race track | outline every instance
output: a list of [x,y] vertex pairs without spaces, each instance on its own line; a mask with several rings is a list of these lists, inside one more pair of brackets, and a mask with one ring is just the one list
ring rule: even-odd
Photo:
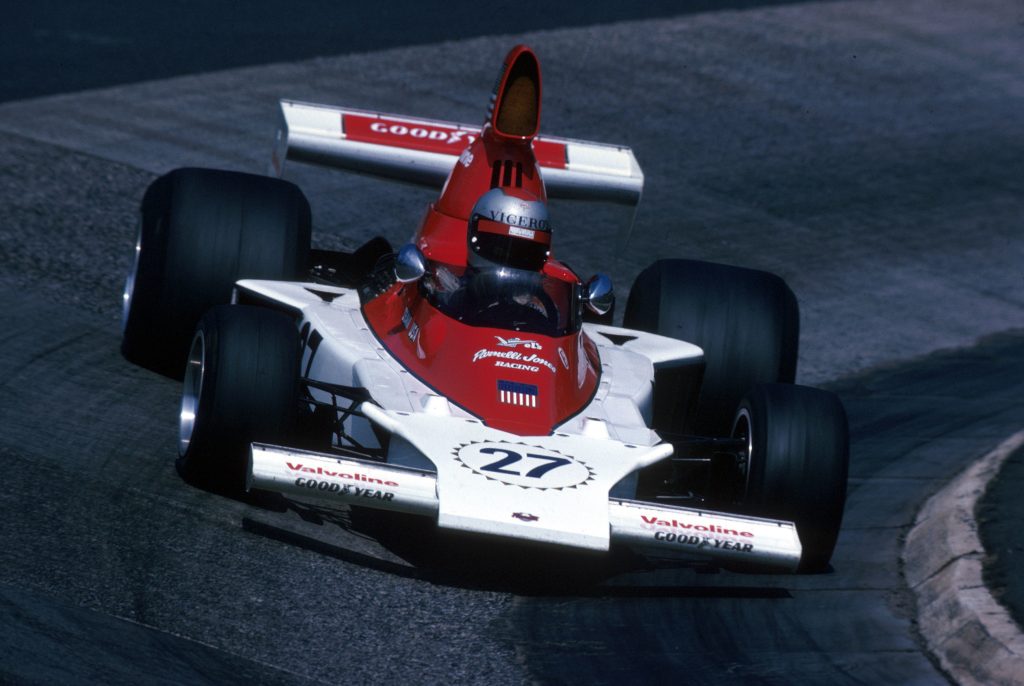
[[[1013,0],[960,3],[914,0],[897,5],[866,1],[813,3],[481,38],[185,77],[0,105],[0,460],[7,483],[0,496],[6,519],[0,534],[0,680],[18,683],[339,683],[630,683],[944,683],[919,643],[898,561],[902,536],[921,503],[966,464],[1024,426],[1024,129],[1024,66],[1019,59],[1024,15]],[[426,550],[380,544],[347,518],[326,518],[270,500],[244,504],[190,488],[174,472],[178,384],[127,364],[118,354],[120,284],[130,256],[138,198],[154,175],[184,164],[261,171],[267,162],[278,96],[472,122],[481,119],[494,73],[507,47],[522,40],[536,48],[545,72],[544,130],[553,134],[632,145],[648,181],[628,250],[617,245],[622,208],[556,207],[558,253],[581,272],[610,271],[623,299],[633,276],[656,256],[675,255],[771,269],[787,278],[801,301],[803,333],[799,380],[836,389],[848,407],[852,430],[851,490],[842,534],[830,574],[796,577],[654,569],[622,573],[595,587],[572,582],[571,570],[553,569],[554,585],[519,584],[513,561],[474,565],[460,574]],[[293,165],[287,174],[308,190],[320,245],[352,245],[379,231],[398,244],[407,238],[431,192]]]

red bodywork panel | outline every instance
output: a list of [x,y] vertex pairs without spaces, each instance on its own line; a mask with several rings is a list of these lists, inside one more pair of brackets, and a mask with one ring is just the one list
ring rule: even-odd
[[580,333],[558,338],[491,328],[467,326],[439,312],[420,295],[417,284],[395,284],[389,291],[366,304],[363,311],[374,332],[384,345],[412,374],[452,402],[480,418],[489,426],[520,435],[548,435],[554,427],[582,410],[594,395],[598,382],[600,365],[595,344]]
[[[363,306],[364,316],[383,345],[413,374],[428,386],[493,427],[520,435],[545,435],[587,406],[596,391],[600,367],[596,345],[580,332],[558,338],[503,329],[466,325],[438,311],[423,297],[417,284],[397,284]],[[459,266],[468,265],[467,229],[471,211],[479,198],[495,186],[526,190],[546,202],[546,194],[536,158],[542,155],[550,166],[565,166],[565,145],[534,140],[539,126],[541,84],[539,65],[531,49],[517,45],[507,56],[493,94],[487,120],[480,131],[426,125],[416,128],[393,124],[380,117],[345,114],[344,128],[347,138],[426,151],[450,153],[453,145],[466,146],[452,171],[437,202],[430,206],[413,241],[429,260]],[[550,256],[543,270],[548,277],[578,284],[577,275]]]

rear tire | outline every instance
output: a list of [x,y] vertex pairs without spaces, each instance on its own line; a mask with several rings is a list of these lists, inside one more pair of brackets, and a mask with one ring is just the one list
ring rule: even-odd
[[222,304],[210,310],[200,321],[190,349],[184,382],[180,419],[178,470],[187,481],[207,489],[230,494],[244,492],[251,441],[282,444],[294,436],[298,409],[299,337],[294,321],[285,314],[263,308]]
[[229,302],[235,281],[243,278],[300,279],[308,267],[311,225],[309,204],[297,186],[279,179],[227,171],[189,168],[175,170],[151,183],[143,199],[133,267],[126,280],[124,292],[122,353],[129,361],[172,377],[181,378],[193,332],[200,317],[212,306]]
[[[758,383],[792,383],[795,379],[799,333],[799,310],[794,294],[780,277],[766,272],[693,260],[668,259],[657,261],[636,278],[626,306],[624,326],[671,337],[698,345],[705,351],[705,369],[696,410],[691,417],[686,417],[688,403],[679,400],[676,411],[660,412],[658,406],[670,403],[663,388],[655,400],[655,412],[663,424],[657,428],[675,432],[717,436],[727,435],[737,406],[746,393]],[[668,395],[685,396],[687,389],[671,389]]]
[[731,435],[747,439],[748,457],[745,469],[741,470],[745,483],[741,485],[743,509],[751,514],[795,522],[803,549],[800,571],[817,572],[827,569],[839,532],[845,503],[848,469],[848,426],[845,411],[838,397],[826,391],[799,386],[775,384],[758,386],[740,403]]

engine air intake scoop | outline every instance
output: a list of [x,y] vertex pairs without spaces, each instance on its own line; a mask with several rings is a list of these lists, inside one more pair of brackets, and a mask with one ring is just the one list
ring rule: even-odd
[[533,138],[537,133],[539,126],[541,88],[539,63],[536,57],[530,49],[524,46],[516,46],[508,55],[495,89],[494,95],[495,99],[491,122],[495,132],[501,136],[525,139]]

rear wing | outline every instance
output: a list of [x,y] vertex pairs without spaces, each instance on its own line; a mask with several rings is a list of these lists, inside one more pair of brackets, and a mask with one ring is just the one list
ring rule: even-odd
[[[436,120],[420,119],[281,99],[281,119],[277,133],[269,173],[281,177],[286,159],[375,175],[441,188],[459,157],[480,133],[480,127]],[[630,148],[563,138],[544,136],[533,140],[534,150],[549,197],[608,201],[634,206],[639,203],[643,186],[643,174]]]

